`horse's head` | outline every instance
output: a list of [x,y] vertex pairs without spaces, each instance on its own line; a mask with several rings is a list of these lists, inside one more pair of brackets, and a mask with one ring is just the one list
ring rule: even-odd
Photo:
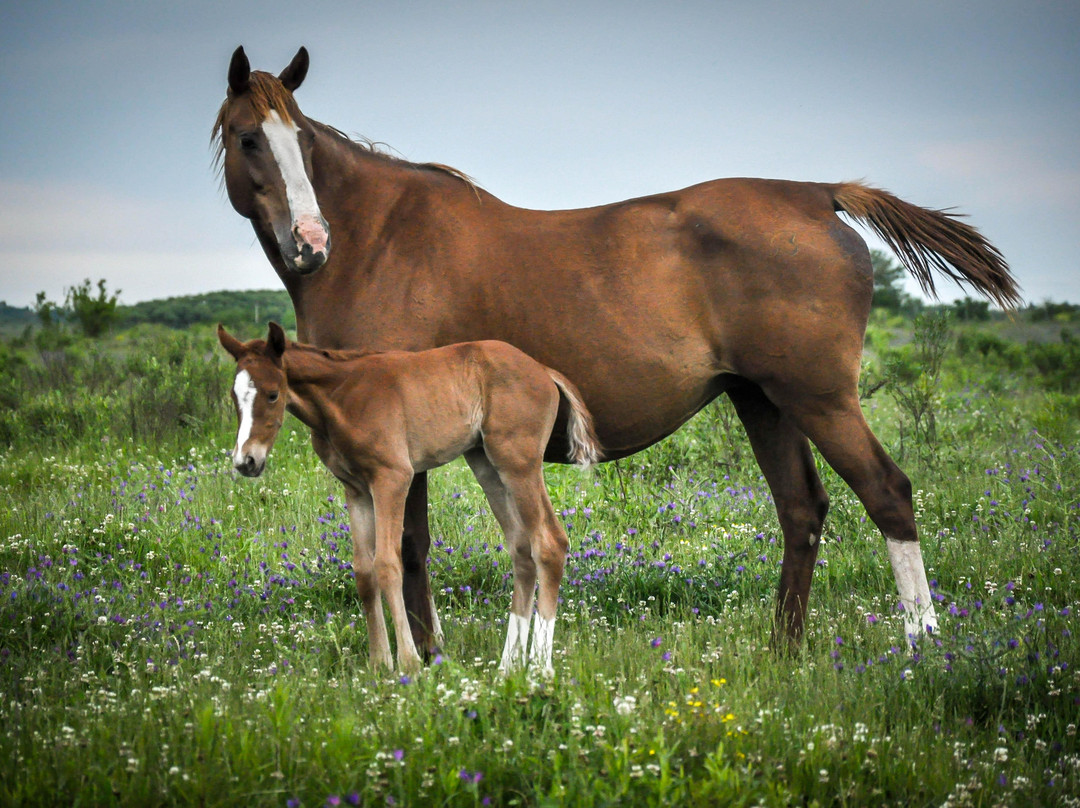
[[219,324],[218,329],[219,342],[237,361],[237,370],[232,390],[232,394],[238,417],[238,433],[232,455],[233,465],[242,474],[249,477],[257,477],[263,472],[269,452],[282,425],[288,394],[287,378],[282,359],[286,346],[285,333],[279,324],[271,322],[267,340],[254,340],[244,343],[235,338]]
[[304,274],[314,272],[326,262],[330,253],[330,236],[328,224],[322,216],[312,183],[312,155],[316,131],[300,111],[293,96],[305,77],[309,63],[307,51],[302,46],[286,69],[277,77],[261,71],[251,71],[248,60],[241,46],[233,54],[228,74],[228,93],[214,127],[214,138],[220,137],[221,162],[226,188],[233,207],[252,222],[265,248],[271,251],[275,245],[286,268]]

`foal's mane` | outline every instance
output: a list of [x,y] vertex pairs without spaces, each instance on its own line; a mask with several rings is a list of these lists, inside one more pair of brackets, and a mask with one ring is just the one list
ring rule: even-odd
[[309,344],[296,342],[289,340],[287,344],[286,352],[297,352],[316,355],[334,361],[342,361],[360,358],[380,353],[380,351],[363,349],[331,349]]
[[[291,109],[299,109],[294,97],[274,75],[263,71],[251,71],[249,78],[249,87],[245,94],[250,99],[257,117],[263,119],[274,109],[285,122],[292,122]],[[345,143],[370,155],[396,165],[417,170],[426,170],[444,173],[462,181],[478,194],[477,185],[472,178],[463,172],[450,166],[435,162],[415,163],[388,153],[380,148],[380,144],[365,138],[353,139],[335,127],[311,119],[307,119],[320,130],[335,136]],[[214,166],[220,172],[225,149],[223,126],[234,95],[230,89],[218,112],[212,131],[211,142],[214,149]]]

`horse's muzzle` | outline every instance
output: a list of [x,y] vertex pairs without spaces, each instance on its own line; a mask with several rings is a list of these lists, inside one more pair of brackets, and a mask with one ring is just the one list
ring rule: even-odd
[[289,238],[282,240],[281,247],[282,256],[293,269],[302,274],[308,274],[321,268],[329,258],[331,243],[329,227],[324,218],[307,216],[293,223],[290,232]]

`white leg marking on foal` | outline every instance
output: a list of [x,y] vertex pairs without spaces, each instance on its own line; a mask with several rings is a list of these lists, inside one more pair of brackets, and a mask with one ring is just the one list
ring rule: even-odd
[[536,614],[533,621],[533,633],[530,660],[530,666],[539,667],[542,674],[551,677],[554,673],[552,662],[552,653],[555,618],[547,620]]
[[315,193],[305,170],[297,136],[298,128],[292,121],[285,122],[276,110],[271,110],[261,126],[280,171],[286,188],[286,195],[293,222],[297,222],[303,216],[320,217],[320,212]]
[[936,632],[938,625],[936,615],[927,580],[919,542],[915,541],[898,541],[887,539],[888,552],[896,583],[904,610],[905,634],[910,635],[921,636],[928,628]]
[[501,669],[504,674],[508,673],[515,668],[524,667],[526,660],[526,655],[529,626],[529,618],[510,613],[508,621],[508,630],[502,656]]
[[233,452],[234,465],[241,459],[242,450],[250,435],[253,424],[253,407],[256,396],[256,388],[247,370],[241,370],[236,375],[233,388],[236,398],[240,416],[240,423],[237,435],[236,445]]

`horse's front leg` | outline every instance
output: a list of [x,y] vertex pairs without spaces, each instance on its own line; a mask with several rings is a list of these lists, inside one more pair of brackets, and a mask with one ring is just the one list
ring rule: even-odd
[[346,485],[346,501],[349,514],[353,553],[353,567],[356,586],[364,610],[369,639],[369,658],[373,666],[393,667],[375,564],[376,536],[374,507],[370,492]]
[[431,540],[428,517],[427,474],[423,472],[415,475],[405,503],[401,549],[403,569],[403,595],[411,633],[415,644],[423,652],[425,659],[438,652],[443,638],[431,591],[427,563]]
[[421,662],[410,626],[403,591],[402,532],[406,500],[412,479],[412,472],[386,469],[380,472],[371,480],[370,490],[374,506],[375,526],[375,571],[379,587],[387,601],[395,629],[398,665],[402,670],[413,671],[419,668]]

